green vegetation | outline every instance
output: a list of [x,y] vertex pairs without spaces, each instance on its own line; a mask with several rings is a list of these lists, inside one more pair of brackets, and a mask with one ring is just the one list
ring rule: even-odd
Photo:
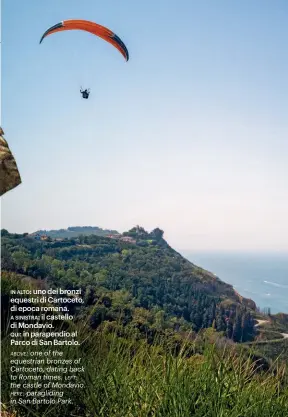
[[148,234],[143,228],[137,227],[123,234],[136,240],[136,244],[94,235],[81,236],[77,239],[58,241],[37,241],[32,237],[25,235],[12,235],[2,230],[2,266],[4,270],[11,271],[31,277],[46,280],[47,285],[69,289],[82,288],[86,305],[85,310],[82,315],[95,306],[91,322],[92,327],[97,328],[104,320],[115,324],[121,316],[123,326],[134,329],[139,335],[149,333],[152,338],[158,330],[176,332],[196,331],[213,326],[219,331],[225,332],[227,337],[236,341],[248,341],[254,339],[254,321],[251,311],[255,306],[253,302],[239,297],[231,285],[226,284],[212,274],[190,263],[171,248],[163,238],[163,231],[156,229]]
[[[43,417],[58,416],[99,417],[245,417],[281,417],[288,414],[288,384],[286,366],[287,339],[278,339],[280,330],[286,329],[286,315],[268,316],[269,325],[255,328],[254,317],[262,318],[252,300],[247,300],[238,295],[230,285],[226,284],[210,273],[192,264],[171,248],[163,238],[163,231],[156,229],[150,233],[137,226],[122,235],[135,239],[135,244],[97,235],[83,236],[67,240],[38,241],[26,234],[18,235],[2,231],[2,402],[8,407],[9,415]],[[12,407],[9,402],[10,379],[9,362],[11,348],[9,342],[9,293],[11,289],[32,287],[61,287],[67,289],[82,289],[85,305],[77,308],[67,305],[76,318],[74,323],[57,323],[58,329],[77,329],[82,345],[78,347],[63,347],[65,358],[82,357],[85,373],[81,377],[88,389],[66,389],[65,398],[73,397],[74,406],[37,406],[32,409],[19,405]],[[30,348],[19,346],[27,352]],[[260,344],[266,333],[265,343]],[[276,341],[271,337],[275,331]],[[282,353],[281,360],[276,359]]]
[[255,346],[258,352],[264,356],[268,357],[276,361],[279,357],[280,358],[288,363],[288,339],[279,338],[277,341],[277,339],[264,342],[264,341],[255,344]]
[[[288,395],[282,368],[273,375],[270,371],[257,375],[252,362],[226,349],[221,351],[213,345],[205,344],[202,355],[196,354],[187,359],[185,353],[185,345],[177,356],[163,343],[157,348],[146,343],[137,344],[132,339],[128,341],[113,335],[108,336],[95,332],[85,347],[84,366],[86,371],[81,380],[88,386],[87,390],[75,389],[65,391],[65,399],[72,396],[77,406],[52,406],[47,409],[40,405],[31,411],[30,407],[17,406],[18,416],[53,416],[58,415],[64,417],[73,415],[89,417],[188,417],[192,416],[203,417],[225,416],[230,417],[237,416],[254,417],[260,415],[264,417],[282,417],[288,413]],[[7,379],[8,375],[6,362],[2,367],[2,401],[8,405],[9,400]],[[74,358],[82,353],[66,348],[65,357]],[[4,346],[3,351],[4,358],[10,357]],[[17,411],[11,407],[11,412]]]
[[64,238],[62,239],[68,238],[68,239],[77,237],[80,235],[89,235],[106,236],[110,234],[118,234],[118,232],[114,230],[110,230],[102,229],[98,227],[88,226],[77,226],[75,227],[69,227],[66,229],[52,230],[48,231],[46,230],[39,230],[34,233],[34,235],[46,235],[50,237],[55,239],[58,238]]

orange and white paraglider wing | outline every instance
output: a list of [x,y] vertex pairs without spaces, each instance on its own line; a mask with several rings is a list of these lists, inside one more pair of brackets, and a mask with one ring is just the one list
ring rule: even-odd
[[96,23],[90,21],[82,20],[66,20],[52,26],[48,29],[45,32],[42,36],[40,42],[41,43],[47,36],[57,32],[69,30],[82,30],[90,33],[101,38],[111,44],[122,54],[126,61],[130,60],[129,59],[129,53],[127,48],[123,41],[113,32],[109,29]]

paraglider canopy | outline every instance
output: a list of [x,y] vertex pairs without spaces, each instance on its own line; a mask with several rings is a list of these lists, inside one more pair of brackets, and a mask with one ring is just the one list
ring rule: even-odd
[[41,38],[40,43],[41,44],[44,38],[51,34],[62,31],[71,30],[81,30],[89,32],[103,39],[114,46],[121,53],[127,62],[129,59],[129,53],[127,48],[123,41],[113,32],[109,29],[96,23],[90,21],[82,20],[66,20],[52,26],[48,29],[44,33]]

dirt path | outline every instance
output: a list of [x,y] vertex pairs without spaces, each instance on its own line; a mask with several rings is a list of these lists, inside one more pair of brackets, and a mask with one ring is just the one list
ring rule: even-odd
[[[261,320],[260,319],[256,320],[257,322],[257,324],[255,324],[255,327],[257,327],[265,323],[269,323],[269,321],[267,320]],[[284,339],[288,338],[288,333],[280,333],[283,337]]]
[[255,327],[257,327],[265,323],[269,323],[269,321],[267,320],[261,320],[260,319],[256,320],[257,322],[257,324],[255,324]]
[[[266,320],[255,319],[257,323],[255,324],[255,328],[266,323],[270,323],[268,322],[270,321]],[[262,341],[262,343],[270,343],[274,341],[281,341],[281,339],[271,339],[273,340]],[[287,339],[288,337],[288,333],[278,333],[282,335],[284,339]]]

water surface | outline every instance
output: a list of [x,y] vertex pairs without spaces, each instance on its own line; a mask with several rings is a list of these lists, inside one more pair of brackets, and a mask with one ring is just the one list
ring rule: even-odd
[[272,313],[283,312],[288,314],[288,254],[258,254],[202,252],[187,251],[180,251],[185,257],[195,264],[214,273],[223,281],[233,285],[236,291],[245,297],[253,299],[260,308],[270,307]]

